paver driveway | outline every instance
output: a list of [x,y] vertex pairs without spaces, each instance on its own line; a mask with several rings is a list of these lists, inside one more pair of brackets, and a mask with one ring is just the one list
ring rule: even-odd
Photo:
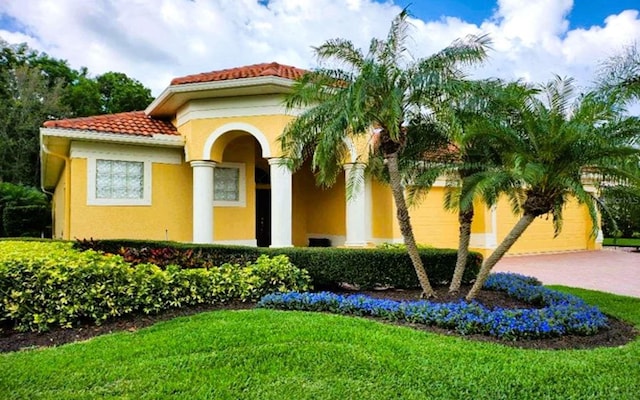
[[514,256],[506,257],[499,262],[493,270],[495,272],[513,272],[536,277],[545,284],[557,284],[574,287],[578,287],[636,297],[640,297],[640,252],[636,252],[607,248],[600,251],[587,251],[553,254]]

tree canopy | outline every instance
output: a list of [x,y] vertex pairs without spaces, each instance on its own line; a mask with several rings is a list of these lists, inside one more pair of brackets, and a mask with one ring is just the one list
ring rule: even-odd
[[85,67],[76,70],[71,68],[66,60],[55,59],[47,54],[38,52],[30,48],[25,44],[10,44],[0,39],[0,181],[38,187],[40,171],[38,163],[39,149],[39,129],[43,122],[50,119],[69,118],[130,111],[144,109],[152,100],[151,91],[138,81],[120,72],[109,72],[93,77]]

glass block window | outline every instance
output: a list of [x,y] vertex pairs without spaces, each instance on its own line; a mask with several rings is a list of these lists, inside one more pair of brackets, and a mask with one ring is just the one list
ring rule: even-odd
[[216,167],[214,170],[214,201],[240,201],[240,172],[239,168],[233,167]]
[[143,199],[144,193],[144,162],[109,160],[96,159],[96,176],[95,195],[96,199]]

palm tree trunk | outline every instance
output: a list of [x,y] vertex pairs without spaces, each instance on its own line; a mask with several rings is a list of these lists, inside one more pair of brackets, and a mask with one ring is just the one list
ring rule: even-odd
[[418,251],[410,221],[408,210],[404,196],[404,191],[401,180],[398,164],[397,152],[386,155],[387,165],[389,173],[391,190],[395,201],[397,212],[397,219],[408,253],[410,257],[423,292],[421,297],[426,298],[436,297],[430,284],[427,273],[424,267]]
[[473,286],[467,295],[465,299],[469,301],[474,299],[482,288],[491,270],[535,219],[535,215],[527,213],[525,213],[516,224],[509,233],[488,258],[484,262],[480,270]]
[[461,285],[462,279],[466,266],[469,252],[469,248],[471,231],[471,226],[474,215],[473,205],[470,208],[465,210],[460,208],[458,212],[459,228],[459,244],[457,254],[457,258],[453,276],[449,288],[449,293],[458,293]]

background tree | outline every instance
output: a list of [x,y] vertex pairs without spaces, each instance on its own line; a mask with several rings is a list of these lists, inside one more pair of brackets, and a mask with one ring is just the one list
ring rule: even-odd
[[70,68],[66,60],[59,60],[29,48],[26,44],[10,44],[0,39],[0,181],[4,181],[38,187],[40,171],[38,164],[39,148],[39,129],[44,121],[51,119],[67,118],[137,110],[142,110],[153,100],[150,90],[137,81],[121,73],[109,72],[94,78],[90,76],[88,70],[83,67],[78,70]]
[[[604,61],[597,77],[596,86],[605,96],[615,96],[624,107],[640,107],[640,50],[637,43],[626,48],[621,52]],[[609,212],[603,213],[602,223],[605,236],[612,237],[619,235],[630,238],[635,233],[640,236],[640,187],[631,185],[627,180],[623,182],[610,182],[602,188],[602,200],[607,206]],[[640,165],[635,160],[628,160],[627,165],[631,174],[640,174]],[[640,144],[640,131],[638,131],[636,141]]]
[[286,102],[287,108],[310,107],[289,124],[279,140],[285,155],[294,159],[293,167],[299,167],[305,158],[310,157],[312,166],[320,183],[327,185],[333,184],[347,153],[345,139],[351,136],[370,136],[373,128],[377,136],[377,147],[383,157],[397,211],[397,220],[425,297],[432,297],[434,293],[418,252],[404,195],[404,188],[399,168],[399,153],[406,147],[409,121],[430,119],[429,106],[438,101],[442,88],[449,80],[462,77],[461,66],[483,61],[489,41],[486,37],[469,37],[465,40],[459,40],[435,55],[414,61],[409,56],[406,46],[409,26],[407,10],[403,10],[393,21],[386,40],[372,39],[367,54],[345,39],[333,39],[314,49],[321,62],[333,61],[344,68],[320,68],[306,74],[295,84]]
[[20,184],[39,187],[39,129],[43,122],[48,119],[64,117],[68,110],[61,101],[62,91],[62,82],[58,83],[52,87],[40,70],[23,65],[11,71],[4,71],[8,76],[5,94],[0,100],[0,180]]
[[46,230],[46,226],[51,223],[51,216],[46,195],[37,189],[21,185],[17,185],[5,182],[0,182],[0,237],[5,236],[13,236],[11,232],[6,232],[5,227],[7,224],[5,220],[5,215],[11,216],[6,209],[28,208],[30,212],[38,212],[45,215],[45,218],[40,220],[35,230],[37,232],[34,236],[38,236]]
[[596,234],[598,227],[597,198],[584,187],[583,174],[587,172],[599,179],[624,180],[638,185],[640,176],[630,174],[625,165],[629,159],[639,161],[640,151],[634,145],[640,126],[638,118],[624,115],[618,99],[614,96],[604,96],[596,91],[576,97],[572,79],[557,78],[553,81],[541,87],[541,97],[527,94],[513,104],[513,111],[518,116],[508,123],[483,119],[471,125],[472,134],[486,139],[502,155],[504,170],[496,172],[520,183],[525,192],[521,218],[489,257],[484,261],[475,283],[466,297],[469,301],[476,297],[491,270],[537,217],[552,215],[556,235],[561,231],[563,219],[563,209],[572,198],[587,206],[593,225],[592,236]]
[[150,89],[146,88],[138,81],[127,76],[126,74],[117,72],[108,72],[96,78],[97,86],[100,94],[101,106],[101,112],[106,114],[145,109],[153,100]]

